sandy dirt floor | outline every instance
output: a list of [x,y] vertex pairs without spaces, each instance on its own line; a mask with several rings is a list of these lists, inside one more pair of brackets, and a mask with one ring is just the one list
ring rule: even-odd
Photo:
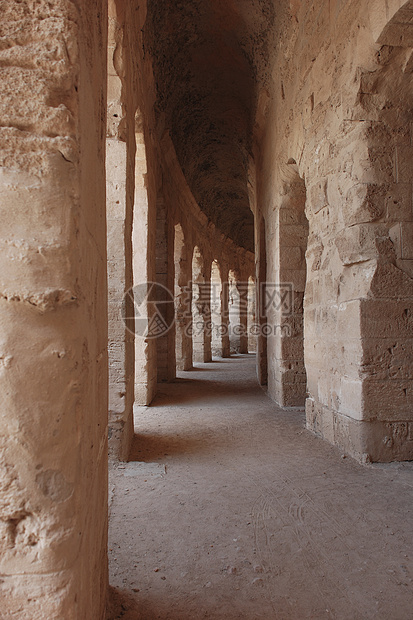
[[305,430],[303,410],[280,410],[257,385],[254,355],[245,355],[198,366],[195,370],[181,374],[174,384],[163,385],[152,407],[136,409],[135,439],[129,463],[113,466],[110,477],[110,566],[111,604],[108,618],[132,620],[293,620],[310,619],[369,620],[413,620],[413,464],[360,465]]

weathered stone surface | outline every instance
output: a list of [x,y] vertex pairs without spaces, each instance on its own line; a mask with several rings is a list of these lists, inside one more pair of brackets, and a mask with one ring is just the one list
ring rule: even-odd
[[0,140],[2,238],[0,244],[1,409],[0,413],[2,466],[0,480],[1,567],[1,616],[32,619],[59,618],[103,619],[107,581],[107,348],[104,132],[106,73],[105,7],[103,2],[56,2],[6,2],[0,8],[1,67]]
[[[133,402],[146,406],[153,400],[158,380],[172,381],[176,368],[256,347],[258,380],[281,406],[302,405],[307,395],[307,427],[362,461],[413,458],[412,383],[413,217],[412,204],[413,118],[411,105],[413,4],[402,0],[330,2],[256,0],[165,2],[109,2],[109,21],[105,3],[98,0],[11,0],[0,5],[0,217],[0,356],[2,463],[0,502],[2,611],[4,618],[103,618],[106,583],[107,358],[109,354],[109,432],[112,455],[125,459],[133,432]],[[158,282],[177,295],[166,311],[177,321],[160,339],[135,338],[132,297],[125,303],[125,292],[140,282]],[[247,282],[246,306],[241,312],[235,307]],[[217,286],[213,298],[200,299],[211,284]],[[257,330],[255,337],[235,332],[252,326]],[[121,312],[128,302],[131,315],[125,325]],[[288,310],[282,293],[291,292]]]

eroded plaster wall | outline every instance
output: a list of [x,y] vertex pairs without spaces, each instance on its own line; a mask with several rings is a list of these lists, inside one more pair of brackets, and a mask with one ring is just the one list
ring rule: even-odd
[[1,65],[0,134],[1,215],[0,272],[0,381],[1,385],[0,572],[1,616],[33,619],[58,618],[103,618],[107,584],[107,335],[106,244],[104,147],[106,108],[106,5],[98,0],[73,2],[58,0],[34,2],[10,0],[0,6]]

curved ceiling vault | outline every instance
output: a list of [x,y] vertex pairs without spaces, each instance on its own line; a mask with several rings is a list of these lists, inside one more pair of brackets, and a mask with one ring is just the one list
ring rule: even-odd
[[145,28],[145,48],[151,52],[157,88],[157,114],[164,114],[183,172],[199,206],[221,231],[241,246],[253,251],[254,247],[253,215],[249,207],[247,183],[248,177],[248,161],[251,149],[253,124],[258,85],[263,80],[268,62],[268,52],[274,17],[272,0],[148,0],[148,13]]

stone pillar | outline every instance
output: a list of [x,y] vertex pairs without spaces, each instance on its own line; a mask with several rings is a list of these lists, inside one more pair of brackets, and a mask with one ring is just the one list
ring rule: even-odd
[[139,134],[135,137],[136,88],[132,52],[128,44],[130,33],[128,29],[129,17],[122,2],[109,2],[108,93],[107,142],[106,155],[108,256],[109,322],[109,455],[125,460],[128,455],[133,436],[133,415],[135,372],[135,337],[133,320],[134,308],[132,288],[133,284],[132,231],[135,196],[135,166],[139,184],[141,173],[139,169],[142,153],[136,151],[136,140],[141,143]]
[[262,216],[259,225],[256,229],[256,253],[257,259],[256,310],[257,344],[257,374],[260,385],[267,385],[268,379],[267,344],[267,337],[266,333],[267,325],[267,313],[266,300],[267,272],[266,263],[267,259],[266,252],[266,238],[265,221]]
[[148,195],[147,180],[147,156],[141,111],[137,111],[135,122],[136,157],[135,162],[135,183],[132,238],[133,244],[133,266],[134,298],[135,306],[134,310],[135,320],[133,328],[135,332],[135,404],[145,406],[151,403],[156,393],[157,380],[156,359],[156,340],[146,337],[149,325],[148,315],[152,310],[148,304],[143,298],[148,291],[149,283],[154,279],[151,272],[151,258],[154,248],[154,233],[151,229],[155,223],[151,218]]
[[[269,268],[275,275],[275,281],[267,285],[267,315],[271,331],[267,338],[269,363],[268,384],[268,394],[281,406],[305,406],[307,383],[304,361],[303,303],[306,280],[306,254],[308,234],[308,222],[305,215],[306,192],[304,183],[299,176],[296,164],[291,163],[280,167],[281,192],[278,201],[277,224],[273,232]],[[270,264],[273,259],[276,264]]]
[[204,362],[207,363],[212,361],[212,332],[213,326],[211,316],[211,262],[204,258],[204,282],[202,286],[203,313],[204,319]]
[[175,263],[175,322],[176,344],[176,364],[177,370],[187,371],[192,368],[192,357],[193,353],[192,340],[192,249],[188,244],[181,225],[177,224],[175,227],[175,241],[174,245]]
[[256,321],[256,289],[255,282],[251,276],[248,280],[248,345],[248,353],[256,352],[257,348]]
[[236,283],[237,291],[238,289],[239,309],[239,325],[240,329],[239,342],[239,353],[244,354],[248,353],[248,280],[243,280]]
[[109,450],[112,457],[126,459],[128,455],[133,436],[134,368],[134,331],[125,322],[124,318],[134,315],[131,295],[125,295],[133,286],[132,269],[132,219],[134,195],[134,163],[135,155],[134,116],[131,93],[134,85],[130,83],[131,75],[128,56],[125,46],[124,16],[118,15],[115,3],[109,4],[108,81],[108,101],[106,156],[108,281],[109,337],[108,341],[109,363]]
[[213,260],[211,267],[211,300],[210,304],[211,316],[211,323],[212,327],[211,334],[211,348],[213,356],[221,356],[222,352],[221,347],[222,347],[221,340],[221,302],[222,286],[219,267],[217,261]]
[[193,252],[192,271],[192,286],[193,294],[192,309],[193,321],[192,325],[193,339],[193,361],[203,363],[211,361],[211,352],[210,323],[211,319],[210,292],[210,285],[207,273],[205,260],[197,245]]
[[160,315],[161,322],[165,327],[166,331],[161,327],[160,335],[156,338],[157,354],[158,382],[165,382],[172,381],[176,375],[175,344],[174,309],[174,255],[173,251],[174,239],[174,229],[171,223],[166,203],[162,197],[158,195],[157,204],[157,216],[156,229],[157,233],[156,244],[156,273],[157,283],[162,287],[157,289],[157,297],[156,301],[157,309]]
[[221,279],[222,283],[221,300],[221,356],[224,358],[230,357],[231,352],[230,347],[230,330],[229,307],[229,273],[228,268],[221,268]]
[[228,317],[230,352],[235,354],[240,352],[240,301],[239,292],[237,286],[237,277],[234,272],[235,271],[229,270],[228,293],[229,297],[228,302],[229,317]]
[[[133,180],[126,142],[111,137],[107,142],[106,151],[108,254],[108,290],[109,336],[108,344],[109,358],[109,388],[110,452],[113,456],[126,460],[133,434],[134,370],[134,332],[127,328],[123,316],[122,307],[125,302],[125,294],[132,287],[131,218],[133,193],[130,184]],[[125,309],[125,315],[130,316],[133,312],[133,308]]]
[[106,46],[106,2],[63,3],[51,0],[47,5],[48,18],[33,3],[9,1],[2,8],[0,35],[7,38],[7,48],[0,52],[8,68],[0,74],[2,101],[2,126],[0,136],[1,231],[0,258],[0,434],[1,473],[0,496],[0,590],[2,617],[103,619],[107,586],[107,315],[105,185]]
[[[310,232],[308,255],[308,282],[305,299],[305,353],[309,390],[306,406],[307,427],[359,459],[367,461],[407,460],[413,458],[413,392],[412,353],[413,314],[412,167],[413,157],[409,75],[405,70],[405,55],[398,50],[384,61],[384,68],[378,65],[372,82],[370,72],[357,74],[349,83],[357,85],[356,91],[347,94],[345,131],[334,136],[334,158],[327,154],[315,163],[307,152],[307,176],[311,180],[307,203]],[[344,158],[349,163],[343,169]]]

